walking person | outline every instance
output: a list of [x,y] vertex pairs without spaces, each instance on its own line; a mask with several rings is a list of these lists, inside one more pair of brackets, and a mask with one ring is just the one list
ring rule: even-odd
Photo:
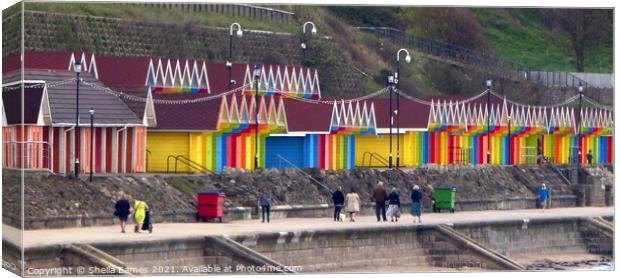
[[422,194],[419,189],[419,185],[414,185],[411,194],[411,202],[412,200],[411,209],[411,213],[413,216],[413,223],[416,223],[416,217],[418,221],[418,223],[421,223],[422,203],[421,205],[422,198]]
[[115,208],[114,215],[118,217],[119,221],[120,221],[121,233],[126,233],[126,227],[128,219],[130,212],[131,206],[129,202],[126,198],[123,192],[119,192],[116,197],[117,197],[117,200],[115,204]]
[[542,183],[542,185],[540,189],[538,191],[539,198],[541,205],[541,207],[543,211],[547,208],[550,197],[550,192],[545,183]]
[[332,200],[334,204],[334,221],[342,221],[341,216],[340,218],[341,211],[345,201],[345,197],[342,191],[342,187],[340,185],[332,195]]
[[385,204],[387,199],[388,198],[387,193],[384,187],[383,182],[379,181],[373,192],[372,199],[375,203],[375,209],[377,220],[379,223],[381,220],[381,216],[383,220],[385,222],[387,221],[386,212],[386,208]]
[[392,188],[391,192],[388,197],[388,205],[387,214],[390,219],[391,222],[397,222],[399,217],[400,217],[400,199],[399,192],[398,194],[396,187]]
[[261,211],[262,221],[264,224],[265,220],[268,224],[270,221],[270,216],[271,198],[270,194],[267,190],[266,188],[263,188],[261,197],[260,201],[261,207]]
[[355,222],[355,216],[360,210],[360,200],[359,195],[355,192],[356,191],[352,188],[345,198],[345,211],[349,213],[350,215],[350,220],[351,222]]
[[593,150],[588,150],[587,156],[588,164],[591,165],[592,165],[593,156],[592,151]]
[[140,233],[141,228],[145,221],[146,215],[148,209],[148,205],[145,201],[137,200],[137,198],[134,202],[135,219],[136,223],[134,231],[136,233]]

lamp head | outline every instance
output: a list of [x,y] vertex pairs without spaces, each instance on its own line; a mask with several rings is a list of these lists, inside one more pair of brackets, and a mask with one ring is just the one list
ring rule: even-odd
[[82,66],[81,61],[76,61],[74,64],[74,69],[76,73],[80,73],[82,68]]
[[388,85],[393,85],[395,83],[395,79],[394,75],[389,75],[387,78]]
[[255,65],[253,71],[253,75],[255,79],[256,79],[260,78],[261,74],[261,68],[257,65]]
[[411,56],[409,55],[408,54],[405,58],[405,62],[407,63],[411,63]]
[[306,49],[306,44],[302,42],[301,44],[301,48],[304,49]]
[[95,111],[94,108],[91,107],[89,110],[90,115],[94,115]]
[[317,30],[313,25],[312,31],[311,29],[311,34],[314,35],[316,35],[318,31]]
[[583,91],[583,87],[581,83],[579,83],[578,90],[581,94]]
[[490,80],[486,80],[486,86],[489,90],[491,88],[492,84],[492,80],[488,79]]
[[242,37],[243,35],[243,33],[241,29],[238,29],[236,33],[237,37]]

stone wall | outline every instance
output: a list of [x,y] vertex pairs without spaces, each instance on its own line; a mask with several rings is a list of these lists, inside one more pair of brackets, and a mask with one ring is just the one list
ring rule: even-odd
[[455,230],[466,235],[485,247],[492,249],[509,257],[513,257],[518,261],[530,254],[537,254],[541,255],[554,254],[583,254],[588,252],[579,229],[581,221],[577,218],[570,219],[564,219],[556,219],[530,220],[526,219],[519,221],[501,221],[492,223],[458,224],[453,225]]
[[[87,52],[102,56],[163,57],[174,59],[199,59],[214,63],[225,63],[228,57],[229,37],[229,28],[212,27],[191,23],[181,23],[173,24],[156,21],[141,21],[30,11],[26,11],[24,19],[24,38],[26,50],[49,51]],[[299,47],[300,37],[295,34],[246,30],[243,35],[243,39],[234,41],[234,57],[236,63],[302,65],[302,52]],[[351,68],[351,60],[337,54],[339,46],[330,39],[321,38],[315,45],[314,51],[308,51],[308,58],[324,55],[331,56],[330,63],[321,63],[317,65],[321,82],[321,90],[324,95],[333,97],[358,96],[365,91],[358,72]],[[21,13],[3,19],[3,57],[19,51]]]
[[[25,224],[28,229],[107,225],[114,224],[113,210],[115,193],[123,191],[131,200],[136,199],[146,200],[152,210],[156,222],[186,222],[195,220],[196,193],[214,189],[225,194],[225,220],[258,218],[258,195],[263,186],[271,193],[275,217],[330,217],[331,193],[294,169],[267,169],[256,171],[227,169],[221,173],[186,175],[139,174],[116,176],[96,176],[92,183],[43,172],[26,172],[24,178],[25,208]],[[607,188],[603,191],[582,186],[573,188],[560,178],[561,173],[550,168],[533,166],[520,167],[486,166],[448,167],[429,166],[396,170],[372,169],[365,168],[348,171],[329,171],[310,169],[303,170],[332,191],[341,186],[346,193],[353,188],[359,193],[363,209],[361,214],[373,214],[373,203],[370,196],[377,182],[382,180],[390,191],[394,186],[400,193],[404,213],[408,213],[409,195],[413,183],[421,186],[424,210],[431,211],[433,192],[437,186],[452,185],[457,189],[456,211],[483,210],[525,209],[538,207],[536,196],[537,184],[534,180],[547,182],[552,191],[552,207],[570,207],[581,204],[594,205],[605,204]],[[21,188],[17,181],[20,177],[19,171],[3,169],[3,223],[18,226],[21,207]],[[591,177],[594,182],[599,178]]]
[[372,266],[429,266],[424,248],[419,244],[417,231],[421,228],[390,227],[388,233],[386,228],[374,228],[362,229],[307,231],[297,233],[289,232],[261,234],[250,236],[239,236],[232,239],[287,266],[301,266],[301,272],[327,272],[340,269],[353,269],[357,267]]

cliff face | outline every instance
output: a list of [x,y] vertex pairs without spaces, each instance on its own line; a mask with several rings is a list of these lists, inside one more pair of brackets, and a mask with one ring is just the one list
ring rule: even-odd
[[[153,209],[161,213],[187,212],[195,209],[195,193],[215,189],[226,194],[225,207],[256,207],[258,191],[264,188],[271,192],[274,205],[311,205],[331,203],[331,196],[326,187],[332,191],[341,185],[346,193],[352,188],[357,191],[364,203],[370,203],[370,196],[374,187],[378,181],[383,181],[388,191],[395,186],[401,194],[401,201],[409,203],[409,192],[414,184],[420,185],[428,204],[434,187],[450,185],[457,187],[457,200],[497,200],[505,198],[530,198],[537,195],[513,175],[513,166],[428,167],[398,170],[360,169],[349,171],[322,171],[311,169],[304,170],[318,182],[313,181],[304,174],[292,169],[271,169],[255,171],[228,169],[219,174],[187,175],[161,175],[153,174],[95,177],[92,183],[42,172],[26,172],[24,177],[25,209],[25,218],[33,218],[75,215],[111,215],[113,211],[114,193],[122,191],[130,197],[146,200]],[[3,170],[3,210],[5,214],[19,215],[21,190],[18,171]],[[558,173],[546,167],[520,166],[519,170],[537,182],[546,182],[556,195],[572,195],[569,185],[559,182]]]

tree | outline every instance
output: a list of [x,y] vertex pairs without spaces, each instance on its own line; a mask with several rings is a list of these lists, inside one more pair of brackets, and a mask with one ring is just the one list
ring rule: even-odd
[[548,19],[548,23],[558,30],[567,34],[570,39],[572,47],[575,53],[575,64],[577,72],[583,72],[585,68],[585,52],[588,48],[600,45],[609,41],[613,36],[613,10],[609,9],[549,9],[544,12]]
[[427,38],[443,41],[463,47],[483,51],[489,51],[490,45],[482,27],[477,20],[475,16],[469,9],[463,8],[454,8],[436,7],[430,8],[412,7],[410,8],[402,8],[402,13],[407,20],[409,27],[407,31],[416,35],[426,36]]

